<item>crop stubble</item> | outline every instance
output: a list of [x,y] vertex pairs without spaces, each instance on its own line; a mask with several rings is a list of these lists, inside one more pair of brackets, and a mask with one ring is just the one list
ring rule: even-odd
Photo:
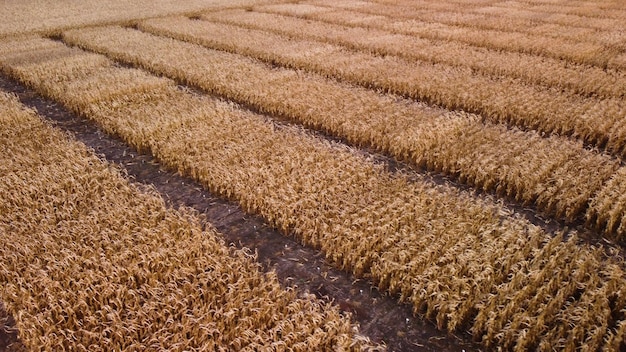
[[103,163],[84,147],[48,125],[32,112],[22,107],[14,96],[0,93],[2,132],[0,140],[3,150],[0,172],[1,180],[3,218],[0,222],[0,254],[3,259],[0,267],[1,297],[16,320],[20,340],[31,350],[77,349],[93,351],[162,349],[183,351],[192,348],[209,351],[230,349],[251,350],[260,348],[288,346],[300,350],[373,348],[334,307],[320,302],[310,295],[297,298],[295,291],[282,289],[273,272],[263,274],[249,252],[227,248],[214,229],[203,224],[189,211],[168,209],[161,198],[151,190],[138,188],[128,183],[117,170]]

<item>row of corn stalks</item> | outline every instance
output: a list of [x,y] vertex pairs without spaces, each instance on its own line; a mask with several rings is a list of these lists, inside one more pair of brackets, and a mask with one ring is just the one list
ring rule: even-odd
[[[567,60],[577,63],[612,69],[626,69],[626,55],[618,48],[592,42],[586,42],[525,33],[483,29],[475,26],[458,25],[425,21],[419,18],[425,15],[408,7],[395,6],[359,1],[335,2],[331,3],[325,0],[304,1],[303,6],[315,5],[327,9],[319,11],[312,10],[310,17],[317,19],[324,19],[348,21],[349,19],[362,18],[362,22],[355,20],[351,24],[370,25],[387,29],[400,33],[416,35],[425,38],[451,40],[470,45],[494,49],[526,53]],[[274,8],[281,12],[290,12],[289,7],[281,4]],[[432,16],[442,20],[443,16]],[[451,19],[444,22],[454,22]],[[372,15],[376,18],[367,18]]]
[[[476,187],[512,197],[525,204],[534,204],[547,215],[573,220],[585,215],[590,219],[597,209],[588,209],[589,202],[618,169],[619,162],[605,155],[584,149],[581,143],[558,137],[544,138],[535,133],[510,130],[502,126],[481,123],[476,116],[433,109],[392,97],[384,96],[370,90],[351,87],[326,79],[287,69],[273,68],[245,57],[207,49],[191,44],[119,27],[102,27],[65,32],[63,37],[66,41],[101,52],[128,63],[137,65],[257,108],[265,113],[282,115],[308,126],[344,138],[357,145],[372,145],[400,159],[451,175]],[[180,38],[197,38],[201,35],[222,35],[242,42],[247,38],[234,28],[181,18],[152,20],[140,24],[141,28],[181,33]],[[626,210],[626,204],[611,203],[611,211],[593,219],[589,224],[604,230],[609,237],[620,239],[626,229],[620,226]],[[272,46],[260,36],[253,36],[248,42]],[[308,52],[289,46],[291,52],[303,55]],[[611,220],[617,227],[603,226]]]
[[[262,31],[208,23],[178,19],[173,22],[186,24],[184,28],[166,26],[159,20],[149,21],[140,27],[145,30],[158,32],[196,42],[212,47],[244,54],[284,66],[311,71],[333,78],[423,101],[450,109],[459,109],[480,114],[485,119],[499,123],[506,123],[548,134],[572,135],[576,138],[622,157],[626,155],[626,130],[621,128],[621,122],[626,116],[626,110],[620,97],[599,98],[582,96],[564,91],[558,87],[544,87],[525,83],[515,78],[489,76],[474,72],[470,67],[452,67],[444,64],[438,65],[389,55],[382,57],[367,53],[350,51],[341,46],[317,41],[296,40]],[[241,37],[227,36],[228,31],[236,31]],[[299,29],[295,29],[291,32],[298,36]],[[623,78],[623,74],[615,73]]]
[[354,27],[317,21],[307,21],[300,18],[269,13],[250,11],[241,8],[207,13],[199,17],[203,19],[242,26],[253,29],[260,29],[298,38],[324,41],[353,49],[371,52],[377,55],[395,55],[406,59],[469,68],[493,76],[504,76],[520,79],[526,83],[566,89],[579,94],[606,98],[623,96],[626,89],[626,77],[618,72],[611,70],[607,71],[597,67],[574,64],[566,61],[526,54],[485,49],[450,41],[425,39],[374,28]]
[[[443,2],[424,2],[384,0],[376,0],[375,3],[393,5],[408,12],[402,18],[409,17],[420,21],[442,23],[448,25],[477,28],[496,31],[525,33],[531,36],[552,37],[573,41],[594,43],[609,47],[621,48],[625,44],[619,32],[619,22],[625,20],[623,8],[602,9],[599,3],[589,4],[579,13],[572,13],[573,8],[567,3],[559,5],[557,12],[546,11],[530,4],[521,6],[516,8],[495,2],[490,4]],[[382,8],[389,9],[388,5]]]
[[[615,14],[615,10],[623,13],[623,6],[619,3],[596,2],[591,6],[586,1],[587,9],[602,11],[603,18],[588,17],[582,14],[572,14],[567,12],[568,4],[561,4],[560,11],[547,12],[534,9],[521,2],[477,1],[447,1],[445,2],[428,2],[436,4],[436,10],[431,4],[425,6],[433,7],[432,12],[440,10],[453,11],[452,7],[463,8],[464,13],[489,14],[491,19],[486,19],[487,23],[491,22],[498,23],[497,17],[511,18],[513,27],[522,20],[530,20],[536,25],[525,28],[532,34],[534,28],[540,24],[557,26],[581,28],[590,28],[595,30],[615,33],[618,26],[621,14]],[[319,2],[315,5],[302,2],[276,4],[267,10],[289,13],[299,16],[321,15],[326,12],[325,19],[331,21],[335,18],[341,18],[346,14],[358,9],[364,3],[357,1],[352,1],[352,6],[346,6],[347,1],[340,4],[341,9],[338,10],[334,2],[330,3]],[[383,14],[375,14],[361,13],[361,15],[354,18],[353,25],[380,25],[389,24],[388,19],[392,16],[387,16]],[[420,8],[415,1],[402,1],[388,0],[394,4],[410,6],[419,10]],[[407,22],[418,23],[424,25],[423,21],[400,18],[395,21],[400,26]],[[442,28],[453,27],[449,25],[443,25]],[[614,41],[609,41],[604,44],[612,44]],[[534,34],[547,35],[541,32]],[[249,8],[260,9],[253,6]],[[522,32],[522,28],[516,28]],[[417,12],[413,10],[409,12]]]
[[[537,22],[555,23],[572,26],[583,27],[589,27],[601,29],[616,29],[611,23],[602,24],[602,21],[593,21],[596,19],[621,19],[626,18],[623,5],[620,1],[600,1],[596,0],[590,1],[582,0],[566,1],[523,1],[519,2],[495,1],[488,1],[484,3],[471,1],[459,0],[461,1],[451,1],[451,3],[458,4],[469,7],[475,4],[477,9],[483,7],[489,11],[493,10],[495,14],[503,16],[507,14],[507,9],[511,10],[510,16],[514,16],[529,19],[535,18]],[[390,3],[394,3],[394,0],[377,0],[377,2]],[[587,23],[581,22],[581,19],[592,20]],[[405,1],[400,1],[397,3],[408,4],[411,2]]]
[[141,189],[127,182],[119,171],[102,162],[82,145],[42,121],[33,111],[27,110],[12,96],[2,92],[0,96],[0,148],[0,190],[2,194],[0,228],[0,297],[15,318],[21,341],[31,350],[122,351],[168,350],[177,351],[260,350],[356,350],[374,348],[336,308],[320,301],[312,295],[297,296],[294,290],[281,288],[274,272],[263,273],[250,252],[227,247],[213,228],[205,229],[194,214],[188,211],[168,209],[160,196],[149,189]]
[[[231,103],[220,101],[179,88],[175,82],[134,69],[121,67],[99,55],[88,53],[47,39],[31,38],[3,45],[0,51],[0,62],[3,71],[79,114],[100,124],[107,132],[118,135],[135,147],[149,149],[162,163],[196,179],[214,192],[238,201],[247,211],[261,214],[271,225],[296,236],[306,244],[321,249],[335,266],[370,279],[380,287],[413,305],[415,312],[434,320],[441,329],[458,330],[467,329],[487,346],[521,350],[533,349],[574,348],[617,350],[624,347],[626,332],[626,281],[623,264],[603,251],[577,242],[575,234],[553,237],[494,203],[445,186],[436,186],[419,178],[409,181],[403,175],[395,176],[348,148],[310,136],[297,128],[277,125],[265,117],[243,110]],[[154,44],[148,41],[139,43],[147,49]],[[120,43],[124,36],[114,36]],[[187,61],[179,60],[182,69]]]

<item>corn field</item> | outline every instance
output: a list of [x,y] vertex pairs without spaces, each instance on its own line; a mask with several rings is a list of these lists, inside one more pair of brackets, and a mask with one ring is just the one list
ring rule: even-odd
[[293,290],[283,290],[272,273],[263,274],[249,252],[228,248],[212,228],[204,229],[192,212],[168,209],[161,198],[149,189],[142,190],[128,183],[116,169],[103,163],[84,147],[43,122],[36,114],[21,107],[14,97],[3,93],[0,97],[2,109],[2,171],[3,209],[1,257],[2,297],[17,318],[20,339],[32,350],[78,350],[93,351],[163,349],[180,351],[192,349],[211,351],[228,349],[251,350],[271,346],[278,348],[288,346],[296,350],[323,349],[359,350],[368,341],[356,335],[349,321],[335,309],[309,296],[298,298]]
[[[626,348],[626,166],[626,5],[619,1],[579,0],[472,1],[392,0],[219,1],[153,8],[140,2],[131,10],[116,0],[109,0],[110,9],[88,1],[78,16],[55,16],[63,1],[51,5],[46,14],[14,7],[5,13],[19,14],[0,24],[0,74],[56,103],[141,153],[149,153],[166,169],[192,178],[208,191],[238,204],[245,212],[261,216],[268,225],[323,254],[327,262],[410,306],[415,317],[476,342],[485,350],[526,351],[619,351]],[[361,334],[357,323],[332,303],[280,283],[273,271],[264,271],[250,249],[229,248],[217,230],[190,209],[172,209],[154,189],[137,185],[112,165],[26,107],[9,92],[0,92],[0,283],[0,300],[15,319],[19,337],[28,350],[207,350],[287,350],[308,351],[383,350],[386,346]],[[405,167],[396,171],[380,158]]]

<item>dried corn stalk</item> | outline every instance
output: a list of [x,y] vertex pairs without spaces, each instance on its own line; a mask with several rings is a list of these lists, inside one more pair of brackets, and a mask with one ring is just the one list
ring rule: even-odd
[[[354,27],[269,13],[233,9],[233,10],[209,12],[201,16],[202,19],[241,26],[252,29],[261,29],[296,38],[318,40],[359,50],[367,51],[380,55],[396,55],[412,61],[424,61],[432,63],[463,67],[468,67],[479,72],[496,77],[505,76],[520,79],[524,82],[552,87],[562,87],[583,95],[593,95],[601,97],[622,97],[626,89],[626,76],[617,71],[601,69],[597,67],[573,64],[569,62],[522,53],[501,51],[469,46],[461,43],[443,40],[426,39],[409,35],[396,33],[376,28]],[[594,32],[588,35],[602,38],[602,34]],[[567,34],[572,32],[572,27],[567,27]]]
[[[626,315],[626,281],[623,264],[588,245],[579,244],[574,234],[567,234],[571,239],[554,238],[522,219],[510,216],[507,210],[489,200],[480,200],[470,194],[416,179],[409,182],[405,178],[394,176],[345,147],[320,140],[294,127],[277,127],[262,116],[244,111],[233,105],[179,89],[173,82],[163,78],[163,85],[148,85],[144,91],[128,91],[115,79],[114,86],[119,87],[119,95],[107,88],[107,76],[99,76],[103,95],[84,103],[81,82],[87,79],[75,72],[93,70],[88,66],[67,67],[53,58],[44,64],[49,70],[22,71],[18,63],[11,64],[7,70],[29,78],[35,88],[44,93],[48,76],[67,76],[67,72],[74,72],[74,76],[58,93],[58,100],[78,113],[99,123],[110,133],[118,134],[130,144],[147,146],[163,163],[193,177],[214,191],[238,201],[245,210],[261,214],[268,222],[287,233],[292,233],[308,245],[321,248],[336,266],[369,278],[382,288],[400,294],[402,299],[412,304],[416,313],[430,317],[443,329],[457,330],[468,329],[487,345],[526,349],[545,349],[552,346],[603,348],[614,350],[622,349]],[[135,79],[133,75],[121,73],[133,69],[114,67],[121,72],[111,77]],[[159,126],[169,120],[164,134],[159,134]],[[168,252],[157,251],[153,255],[160,258]],[[218,310],[227,321],[232,317]],[[102,315],[114,320],[116,315]]]
[[[463,181],[480,188],[511,196],[526,204],[534,203],[548,215],[574,220],[584,214],[589,199],[616,170],[618,163],[605,155],[585,150],[581,144],[556,137],[545,139],[535,134],[509,130],[501,126],[481,123],[476,116],[445,112],[402,101],[367,90],[347,86],[314,76],[284,69],[274,69],[244,57],[205,49],[194,45],[118,27],[106,27],[64,33],[66,40],[100,51],[129,63],[133,63],[246,104],[252,105],[265,112],[289,117],[307,126],[326,131],[360,145],[372,145],[397,157],[425,167],[459,177]],[[248,37],[232,28],[216,26],[186,19],[165,19],[146,22],[142,27],[180,33],[179,39],[201,39],[211,36],[227,42],[242,42],[273,56],[272,40],[267,42],[259,35]],[[324,48],[305,44],[302,51],[298,42],[278,50],[308,59],[324,52]],[[593,165],[594,173],[587,173],[588,165]]]
[[[290,349],[302,351],[379,349],[360,336],[346,317],[340,315],[337,308],[321,302],[311,295],[297,297],[295,291],[282,289],[273,271],[264,275],[250,252],[227,247],[213,228],[203,229],[197,217],[189,211],[168,209],[161,198],[151,190],[141,190],[124,179],[117,169],[103,163],[82,145],[44,123],[32,112],[21,106],[15,97],[0,92],[0,146],[4,152],[0,156],[0,212],[0,297],[15,319],[21,341],[31,350],[70,350],[87,351],[138,350],[205,351],[228,350]],[[110,92],[103,88],[104,97]]]

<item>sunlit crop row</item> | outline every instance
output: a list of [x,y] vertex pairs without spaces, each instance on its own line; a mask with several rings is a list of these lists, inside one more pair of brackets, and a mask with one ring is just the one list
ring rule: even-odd
[[626,169],[623,168],[618,171],[596,196],[590,205],[590,209],[587,214],[587,219],[591,224],[595,225],[597,229],[610,233],[615,233],[622,238],[626,238]]
[[535,13],[548,13],[557,15],[556,17],[563,14],[568,15],[582,16],[592,19],[595,17],[600,18],[605,18],[626,19],[626,10],[621,1],[595,1],[571,1],[557,3],[525,1],[496,3],[495,6],[512,9],[522,8]]
[[532,55],[490,50],[449,41],[423,39],[373,28],[351,27],[316,21],[304,20],[296,17],[235,9],[234,10],[210,12],[201,16],[203,19],[242,26],[254,29],[260,29],[297,38],[325,41],[329,43],[347,46],[354,49],[368,51],[380,55],[396,55],[411,60],[424,61],[471,68],[492,76],[507,76],[520,79],[527,83],[566,88],[580,94],[604,97],[623,97],[626,93],[626,75],[613,71],[607,71],[597,67],[577,65],[558,60]]
[[[382,0],[376,0],[375,2],[389,5],[400,6],[413,18],[428,22],[432,22],[494,30],[525,33],[577,41],[583,41],[600,44],[606,46],[621,46],[626,44],[622,41],[626,38],[619,28],[623,20],[614,19],[607,17],[616,11],[606,10],[600,13],[605,18],[592,18],[584,16],[570,15],[571,20],[566,21],[559,16],[542,16],[536,12],[529,11],[532,6],[517,8],[497,7],[497,3],[492,6],[472,6],[449,2],[425,2]],[[559,15],[565,14],[562,11]]]
[[[16,321],[20,339],[31,351],[111,351],[134,350],[202,351],[275,349],[314,350],[355,350],[372,347],[337,309],[318,300],[312,295],[297,297],[295,291],[282,289],[273,271],[264,275],[249,251],[229,249],[212,228],[203,226],[192,212],[168,209],[162,199],[152,191],[129,184],[115,168],[100,161],[85,147],[44,122],[34,113],[21,106],[15,97],[0,92],[0,192],[2,196],[0,200],[0,297]],[[81,90],[76,86],[68,89],[74,92]]]
[[[308,3],[302,4],[280,4],[254,7],[259,11],[301,16],[305,18],[325,21],[340,24],[384,29],[397,33],[412,35],[429,39],[448,40],[496,50],[502,50],[532,54],[570,61],[576,63],[620,70],[626,69],[626,54],[619,50],[608,48],[599,44],[585,42],[565,41],[554,38],[528,35],[521,33],[487,30],[420,21],[415,19],[406,18],[406,11],[390,9],[385,11],[380,9],[370,9],[363,7],[343,9],[335,7],[316,6]],[[313,2],[320,5],[330,5],[323,2]]]
[[[413,305],[415,311],[435,320],[442,329],[468,329],[487,345],[521,349],[539,347],[559,348],[571,345],[586,349],[606,348],[616,350],[623,347],[626,330],[626,278],[621,264],[589,246],[578,243],[574,235],[552,237],[523,219],[512,217],[508,211],[490,201],[416,178],[409,182],[403,176],[394,176],[346,147],[315,138],[296,128],[277,125],[265,117],[247,112],[228,102],[222,102],[178,88],[175,82],[101,60],[94,55],[43,40],[32,39],[43,47],[37,60],[32,53],[0,48],[2,70],[85,117],[94,120],[110,133],[119,135],[132,145],[146,147],[163,163],[195,178],[213,191],[236,200],[248,211],[261,214],[268,222],[287,233],[292,233],[308,245],[319,247],[336,266],[364,276]],[[112,37],[122,45],[123,37]],[[187,62],[179,59],[179,65],[184,68]],[[135,82],[150,82],[142,87]],[[228,71],[223,76],[233,78]]]
[[[553,132],[576,135],[587,142],[601,146],[607,143],[607,148],[619,154],[623,146],[623,137],[619,137],[613,125],[622,120],[626,114],[621,99],[602,99],[584,98],[566,93],[525,84],[517,80],[506,78],[495,78],[474,74],[471,70],[404,60],[397,57],[376,57],[363,53],[347,52],[340,47],[302,40],[298,43],[264,32],[231,28],[243,37],[227,38],[221,35],[225,30],[220,30],[214,25],[181,20],[169,20],[184,25],[184,28],[174,28],[165,21],[153,20],[141,27],[171,34],[187,35],[186,39],[202,40],[205,45],[218,45],[228,41],[229,48],[244,47],[247,53],[259,56],[263,52],[263,58],[296,67],[303,67],[364,85],[386,90],[406,96],[435,103],[448,108],[462,108],[469,111],[475,111],[497,121],[504,121],[530,128],[535,128],[548,133]],[[309,54],[305,55],[289,50],[295,46]],[[252,43],[252,38],[259,40],[265,37],[264,45]],[[267,46],[272,41],[272,46]]]
[[[443,106],[450,109],[461,109],[479,113],[486,118],[548,133],[571,135],[621,156],[626,152],[626,132],[621,127],[621,122],[626,116],[626,109],[621,98],[596,99],[582,97],[556,89],[549,89],[527,84],[507,77],[497,78],[476,74],[467,68],[433,65],[411,61],[392,56],[377,57],[364,53],[349,52],[335,45],[302,40],[297,42],[268,33],[239,29],[242,38],[224,38],[219,32],[213,33],[205,29],[212,25],[180,20],[169,20],[178,23],[186,24],[184,28],[173,28],[167,25],[151,25],[162,21],[152,20],[142,27],[151,30],[159,29],[164,33],[186,35],[186,40],[199,39],[206,45],[225,47],[224,40],[231,47],[238,45],[245,48],[247,54],[259,56],[262,52],[264,60],[274,60],[283,64],[315,71],[370,87],[381,89]],[[251,37],[273,39],[273,45],[261,47],[250,42]],[[296,47],[307,55],[287,50]]]
[[[358,144],[369,144],[415,164],[456,176],[462,181],[480,188],[512,197],[525,204],[534,203],[547,214],[572,220],[582,215],[586,209],[589,199],[615,171],[618,163],[605,155],[583,149],[581,144],[557,137],[543,138],[534,133],[509,130],[505,127],[480,123],[475,116],[444,112],[397,100],[369,91],[346,86],[313,76],[308,76],[291,71],[272,68],[240,56],[205,49],[197,46],[128,29],[111,27],[68,32],[63,35],[66,40],[101,51],[126,62],[136,64],[246,104],[252,105],[265,112],[289,117],[308,126],[324,130]],[[166,23],[167,27],[185,31],[197,21],[181,20],[156,20],[140,26],[153,28],[160,23]],[[224,33],[212,27],[211,33],[244,40],[241,34],[228,27]],[[248,42],[271,45],[272,37],[267,42],[257,35]],[[204,23],[199,23],[200,29],[196,33],[207,33]],[[303,53],[292,46],[286,52]]]
[[[454,25],[473,26],[480,28],[490,28],[508,31],[525,31],[524,26],[528,29],[540,23],[557,24],[574,27],[591,28],[618,33],[621,21],[626,18],[623,6],[618,5],[604,9],[599,3],[593,4],[587,3],[585,7],[586,13],[576,13],[575,6],[569,6],[562,4],[555,5],[545,4],[541,5],[526,3],[519,1],[493,1],[489,3],[447,1],[443,2],[400,0],[342,0],[331,2],[320,0],[308,0],[300,2],[307,4],[317,4],[347,9],[364,10],[368,12],[378,11],[382,14],[389,14],[395,17],[420,19],[430,22],[440,22]],[[491,14],[491,18],[485,18],[481,24],[475,14]],[[449,12],[450,18],[439,17],[439,14]],[[467,13],[468,17],[455,17],[462,13]],[[405,13],[399,16],[401,10]],[[605,1],[604,5],[610,5]],[[504,25],[508,21],[508,26]]]

